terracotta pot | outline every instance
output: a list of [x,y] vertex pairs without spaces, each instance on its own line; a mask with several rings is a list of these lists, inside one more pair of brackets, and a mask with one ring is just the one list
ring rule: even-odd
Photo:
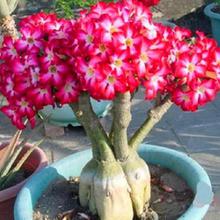
[[[0,219],[3,220],[13,220],[13,208],[16,196],[22,187],[26,182],[28,178],[23,181],[15,185],[4,190],[0,191]],[[47,158],[45,154],[40,148],[36,148],[32,153],[25,163],[24,162],[23,168],[31,172],[31,173],[35,173],[48,164],[48,162]],[[0,159],[3,154],[4,154],[5,148],[7,144],[6,143],[0,145]],[[20,155],[24,154],[29,148],[30,148],[31,144],[26,144]]]

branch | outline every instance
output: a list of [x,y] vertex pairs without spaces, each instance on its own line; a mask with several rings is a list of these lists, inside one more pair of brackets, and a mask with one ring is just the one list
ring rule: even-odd
[[148,117],[140,127],[134,134],[129,141],[129,146],[134,149],[136,150],[137,149],[139,145],[149,133],[151,131],[155,124],[156,124],[160,121],[163,116],[169,109],[172,105],[172,103],[169,97],[165,97],[163,101],[160,105],[153,108],[149,111],[148,116]]
[[131,96],[130,92],[127,92],[123,94],[118,94],[113,103],[113,129],[114,133],[113,138],[113,143],[114,149],[117,159],[124,161],[128,156],[129,150],[128,144],[127,129],[131,120],[131,111],[130,113],[131,105]]
[[111,149],[111,145],[107,135],[99,120],[97,116],[94,112],[91,105],[89,95],[86,93],[84,93],[80,95],[79,99],[79,103],[74,103],[70,104],[70,106],[74,112],[76,116],[79,121],[83,126],[86,132],[88,137],[90,138],[93,148],[93,154],[96,159],[103,160],[114,160],[114,155]]

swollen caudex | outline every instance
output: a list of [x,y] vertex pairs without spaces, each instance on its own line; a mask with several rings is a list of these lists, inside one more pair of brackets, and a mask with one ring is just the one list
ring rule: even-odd
[[130,188],[127,181],[124,173],[119,163],[115,161],[111,162],[105,161],[107,162],[100,162],[96,174],[94,178],[94,187],[95,201],[97,210],[99,217],[103,220],[120,220],[118,219],[127,220],[132,220],[134,215],[132,205],[130,194]]
[[98,164],[96,160],[93,159],[89,161],[83,169],[81,173],[80,179],[79,190],[79,194],[80,204],[84,207],[89,206],[92,213],[96,213],[95,205],[92,191],[93,191],[93,179],[95,175],[97,170]]
[[131,152],[127,160],[126,161],[122,163],[122,167],[127,179],[129,185],[131,189],[131,193],[130,194],[133,204],[134,209],[137,216],[139,216],[143,213],[145,204],[149,202],[151,194],[150,195],[151,190],[150,183],[150,174],[149,169],[146,163],[138,156],[136,152]]

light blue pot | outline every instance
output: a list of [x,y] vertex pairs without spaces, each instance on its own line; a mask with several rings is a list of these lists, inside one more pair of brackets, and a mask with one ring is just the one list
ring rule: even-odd
[[[48,121],[49,123],[53,125],[65,127],[69,125],[76,126],[80,126],[79,122],[77,120],[75,115],[69,105],[64,105],[60,108],[56,107],[54,108],[51,106],[46,106],[42,111],[41,109],[40,113],[42,117],[47,117],[45,116],[50,115]],[[111,105],[111,102],[109,101],[97,101],[93,99],[91,99],[91,103],[93,107],[94,111],[98,117],[105,117],[109,110]]]
[[219,47],[220,45],[220,14],[216,13],[215,14],[212,10],[215,6],[217,4],[213,3],[208,5],[207,5],[204,10],[205,14],[209,17],[211,21],[213,37],[217,40]]
[[[69,156],[45,168],[41,171],[32,177],[25,185],[22,189],[17,197],[14,209],[14,216],[15,220],[32,220],[32,216],[34,207],[38,200],[41,196],[43,192],[51,182],[55,179],[63,177],[67,179],[71,176],[79,176],[82,169],[85,165],[87,161],[89,161],[92,155],[91,150],[86,150]],[[195,161],[189,157],[185,154],[177,151],[162,147],[151,145],[144,144],[140,147],[139,152],[140,156],[148,163],[153,164],[158,164],[162,166],[170,169],[185,179],[188,184],[194,192],[197,198],[202,196],[200,195],[204,195],[204,189],[198,188],[198,184],[202,182],[206,184],[211,190],[211,185],[210,180],[207,174],[203,168]],[[196,207],[192,204],[188,209],[178,220],[201,220],[204,216],[209,208],[208,204],[200,208]]]

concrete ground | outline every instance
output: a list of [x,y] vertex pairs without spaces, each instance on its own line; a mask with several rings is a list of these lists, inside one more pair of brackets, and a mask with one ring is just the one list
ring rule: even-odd
[[[209,175],[212,183],[214,193],[216,194],[216,198],[207,215],[204,219],[207,220],[219,220],[220,212],[220,95],[215,101],[207,105],[194,113],[184,112],[175,106],[173,106],[165,116],[150,133],[149,137],[145,139],[146,143],[159,145],[181,151],[188,153],[191,157],[197,161],[205,168]],[[65,131],[64,135],[55,138],[47,138],[42,145],[42,148],[48,156],[50,162],[55,161],[75,152],[85,149],[89,147],[89,141],[85,135],[84,130],[80,127],[67,127]],[[140,91],[134,99],[132,109],[133,120],[129,128],[129,134],[135,131],[137,127],[141,124],[146,115],[148,109],[151,104],[148,102],[143,101],[143,95]],[[0,114],[0,142],[9,139],[15,129],[7,118],[2,114]],[[44,131],[43,129],[38,132],[37,131],[31,141],[32,142],[36,141],[44,137]],[[108,128],[111,122],[110,115],[101,120],[105,128]],[[30,130],[26,130],[26,134],[30,132]]]

